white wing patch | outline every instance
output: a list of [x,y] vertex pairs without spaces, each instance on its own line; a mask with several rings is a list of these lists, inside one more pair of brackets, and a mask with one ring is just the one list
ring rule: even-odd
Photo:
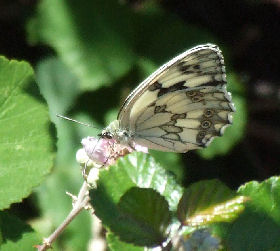
[[164,151],[184,152],[194,149],[207,146],[214,137],[222,135],[225,127],[231,123],[231,115],[234,111],[234,107],[231,101],[231,96],[226,90],[226,77],[223,57],[218,47],[214,45],[209,44],[196,47],[181,54],[164,65],[139,85],[128,97],[121,109],[118,118],[120,125],[120,131],[129,136],[129,141],[133,141],[138,144],[154,149]]

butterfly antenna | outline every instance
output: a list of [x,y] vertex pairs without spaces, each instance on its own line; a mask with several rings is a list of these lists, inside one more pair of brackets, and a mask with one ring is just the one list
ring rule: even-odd
[[89,127],[93,128],[100,129],[100,128],[93,126],[90,124],[85,123],[78,121],[74,119],[72,119],[68,117],[62,115],[56,114],[57,117],[67,120],[73,122],[83,125]]

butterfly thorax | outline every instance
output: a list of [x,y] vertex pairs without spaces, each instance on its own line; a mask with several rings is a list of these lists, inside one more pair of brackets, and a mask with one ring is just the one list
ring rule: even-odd
[[101,136],[104,138],[110,139],[114,139],[119,143],[126,145],[130,145],[129,144],[132,139],[132,136],[130,132],[128,130],[122,129],[121,130],[119,120],[116,120],[112,122],[102,131]]

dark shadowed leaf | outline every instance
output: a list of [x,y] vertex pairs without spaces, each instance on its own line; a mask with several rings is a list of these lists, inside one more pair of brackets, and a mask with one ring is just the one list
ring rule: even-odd
[[0,251],[7,251],[18,250],[25,251],[34,250],[33,246],[41,243],[41,239],[35,231],[29,226],[16,217],[4,212],[0,212],[0,230],[2,238],[2,242],[0,242]]
[[141,188],[133,187],[126,192],[121,198],[120,202],[118,204],[118,208],[121,215],[116,221],[115,229],[111,228],[119,236],[121,240],[141,246],[156,246],[161,244],[166,239],[167,229],[170,223],[171,215],[166,200],[159,193],[152,189],[148,188]]

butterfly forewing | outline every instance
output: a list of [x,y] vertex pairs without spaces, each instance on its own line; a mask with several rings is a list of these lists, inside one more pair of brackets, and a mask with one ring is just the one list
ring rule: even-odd
[[196,47],[181,54],[164,65],[144,81],[132,92],[123,105],[118,118],[122,130],[129,131],[133,141],[149,148],[164,151],[184,152],[205,146],[211,141],[213,137],[221,135],[226,125],[231,124],[231,114],[234,110],[230,95],[226,90],[226,79],[224,61],[220,50],[214,45],[208,44]]

